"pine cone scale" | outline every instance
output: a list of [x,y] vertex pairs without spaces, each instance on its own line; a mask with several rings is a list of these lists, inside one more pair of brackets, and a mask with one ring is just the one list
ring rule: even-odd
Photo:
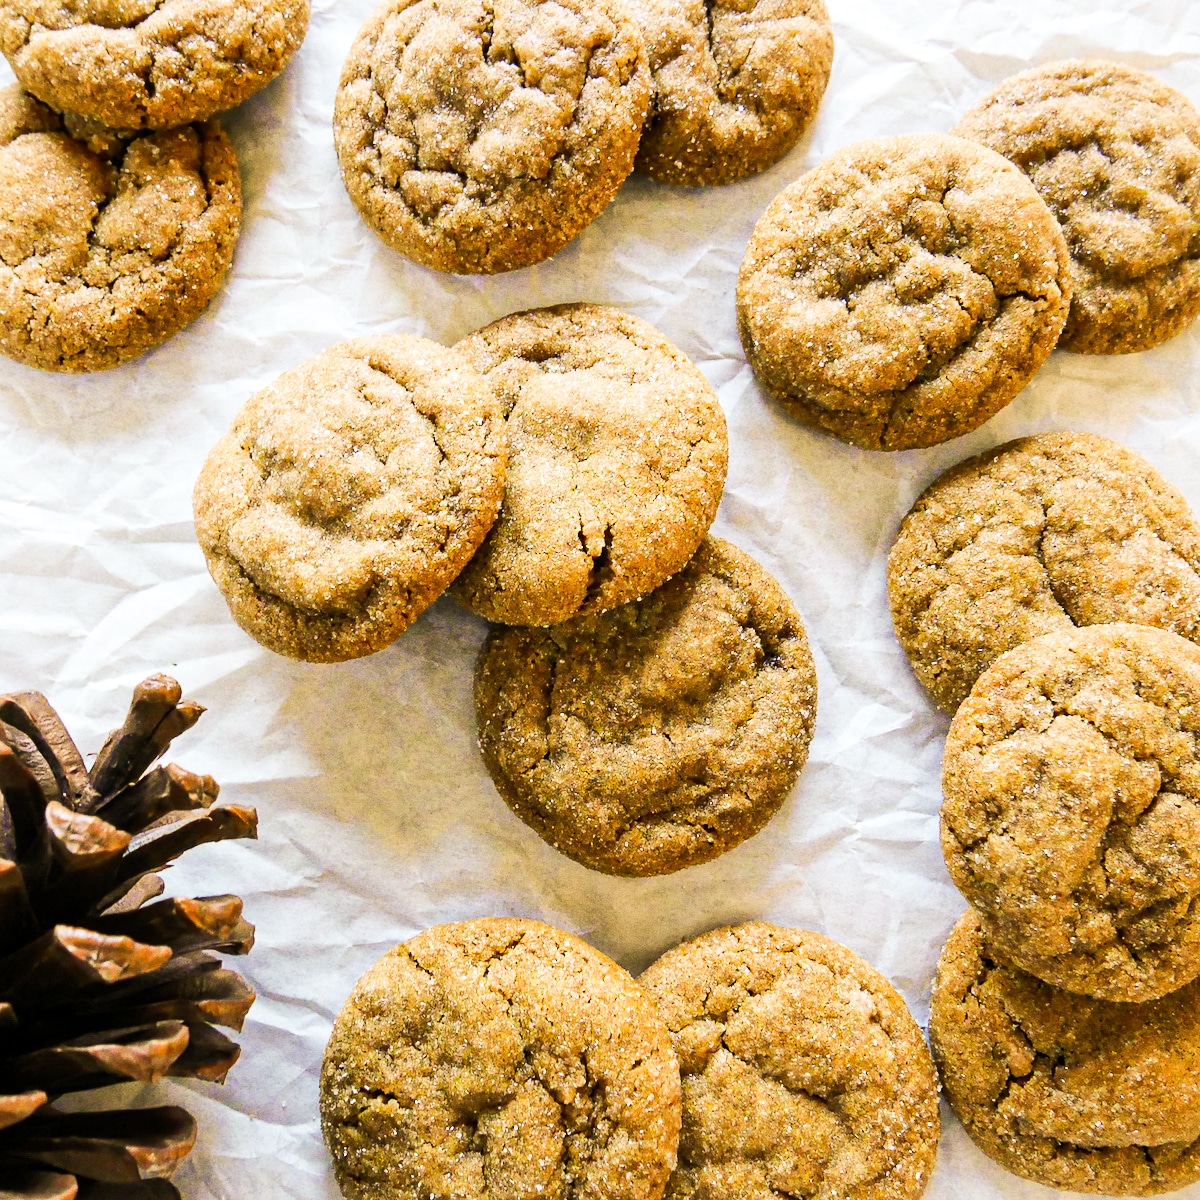
[[0,1095],[0,1130],[24,1120],[48,1102],[48,1098],[45,1092],[36,1090],[12,1095]]

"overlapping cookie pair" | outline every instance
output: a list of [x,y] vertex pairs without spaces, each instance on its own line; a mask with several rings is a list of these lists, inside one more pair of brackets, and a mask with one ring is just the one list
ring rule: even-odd
[[361,979],[334,1024],[321,1075],[321,1120],[341,1191],[356,1200],[419,1196],[601,1196],[609,1200],[681,1200],[697,1196],[853,1196],[865,1200],[917,1200],[932,1173],[939,1133],[936,1079],[924,1041],[902,998],[884,977],[852,952],[820,935],[757,923],[714,931],[674,948],[636,980],[582,940],[530,919],[483,919],[429,929],[386,955]]
[[702,3],[698,0],[562,0],[552,5],[530,0],[387,0],[364,25],[344,65],[335,112],[335,140],[345,186],[367,223],[393,248],[422,265],[453,273],[493,273],[534,265],[558,252],[607,207],[634,166],[667,183],[722,184],[762,170],[787,152],[810,123],[829,79],[833,38],[823,0],[760,0],[748,3]]
[[497,624],[479,657],[475,693],[483,755],[497,787],[514,811],[552,845],[591,868],[626,875],[661,874],[713,858],[757,832],[784,802],[805,761],[816,713],[816,677],[800,614],[775,580],[745,553],[707,534],[721,498],[727,463],[726,429],[719,401],[700,371],[649,325],[614,309],[580,304],[513,314],[446,349],[421,339],[387,336],[344,343],[290,372],[250,401],[206,462],[195,489],[196,528],[213,576],[241,627],[274,651],[313,661],[338,661],[387,647],[447,586],[462,603]]
[[899,450],[930,446],[967,433],[995,415],[1023,389],[1056,346],[1077,352],[1111,354],[1145,350],[1179,333],[1200,311],[1200,116],[1185,96],[1144,73],[1107,62],[1087,60],[1049,64],[1011,79],[964,117],[951,134],[870,140],[844,149],[781,193],[756,225],[738,279],[738,318],[747,358],[767,391],[801,420],[845,441],[870,449]]
[[212,117],[264,87],[284,66],[304,38],[309,18],[309,0],[230,0],[49,4],[31,0],[0,0],[0,45],[19,81],[0,92],[0,352],[27,365],[53,371],[86,372],[119,366],[159,344],[199,317],[218,291],[230,267],[241,221],[241,186],[234,146]]
[[946,944],[934,990],[930,1033],[950,1101],[979,1146],[1012,1171],[1054,1186],[1119,1195],[1166,1191],[1200,1179],[1200,1095],[1194,1083],[1200,1011],[1200,598],[1200,528],[1181,495],[1135,454],[1101,437],[1067,433],[1026,438],[960,465],[930,487],[904,521],[889,563],[889,587],[896,630],[919,676],[946,710],[954,711],[943,763],[942,843],[951,877],[973,906]]

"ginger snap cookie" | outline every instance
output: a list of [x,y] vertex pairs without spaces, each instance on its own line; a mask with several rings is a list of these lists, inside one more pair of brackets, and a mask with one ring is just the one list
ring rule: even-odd
[[73,0],[67,3],[44,0],[0,0],[0,46],[22,87],[57,110],[76,113],[120,130],[163,129],[205,120],[241,102],[275,78],[304,39],[309,19],[309,0]]
[[950,725],[943,765],[942,845],[951,878],[983,918],[986,937],[1004,959],[1058,987],[1107,1000],[1139,1002],[1157,998],[1188,983],[1200,973],[1200,648],[1170,632],[1128,624],[1109,624],[1045,635],[1004,654],[982,675]]
[[751,558],[726,542],[709,536],[686,568],[648,596],[603,614],[544,629],[508,628],[493,630],[477,664],[475,692],[481,751],[498,790],[517,815],[554,847],[590,868],[620,875],[659,875],[712,859],[759,831],[784,802],[806,760],[816,714],[816,678],[800,615],[774,579]]
[[1047,1186],[1108,1195],[1154,1195],[1200,1180],[1200,984],[1194,983],[1159,1000],[1136,1005],[1099,1001],[1057,989],[999,960],[985,941],[977,914],[969,910],[955,927],[943,951],[933,991],[929,1033],[947,1097],[975,1144],[1009,1171]]
[[727,470],[727,436],[723,411],[712,387],[687,357],[645,322],[610,307],[574,304],[513,314],[467,337],[456,347],[497,392],[509,429],[510,459],[504,504],[495,528],[454,586],[454,596],[490,621],[525,625],[551,625],[582,614],[600,612],[647,594],[688,562],[715,519]]
[[1063,227],[1070,249],[1074,286],[1070,314],[1060,344],[1064,349],[1088,353],[1125,353],[1148,349],[1177,334],[1200,313],[1200,115],[1185,95],[1143,72],[1098,59],[1051,63],[1010,79],[963,118],[953,133],[991,147],[1026,172]]
[[977,144],[939,134],[865,141],[845,148],[779,194],[756,225],[739,272],[736,304],[742,343],[751,366],[766,390],[799,419],[852,444],[872,449],[897,450],[931,446],[973,430],[1009,403],[1032,377],[1054,348],[1068,312],[1071,287],[1067,247],[1057,222],[1027,178],[1011,164]]
[[241,219],[241,185],[234,147],[218,124],[189,125],[163,132],[125,136],[72,117],[63,118],[15,86],[0,89],[0,353],[45,371],[86,372],[116,367],[159,344],[199,317],[218,291],[232,261]]
[[519,919],[482,919],[429,929],[381,958],[359,982],[335,1021],[321,1073],[321,1119],[338,1183],[348,1200],[415,1200],[419,1197],[603,1197],[607,1200],[659,1200],[675,1160],[680,1121],[680,1077],[666,1030],[644,993],[625,971],[581,940],[535,921]]
[[641,34],[621,3],[603,0],[386,0],[364,26],[345,63],[335,108],[335,141],[345,187],[366,222],[388,245],[422,265],[445,272],[489,274],[533,265],[557,253],[607,206],[632,168],[650,96],[650,75]]
[[665,184],[714,185],[729,183],[767,169],[789,151],[811,123],[829,80],[833,54],[833,35],[824,0],[734,0],[728,3],[705,3],[701,0],[629,0],[628,8],[643,30],[653,81],[651,105],[635,166]]
[[1065,432],[1022,438],[960,464],[929,486],[904,520],[888,560],[889,597],[895,631],[917,676],[943,709],[953,714],[979,676],[1000,654],[1036,636],[1080,625],[1126,622],[1163,627],[1200,644],[1200,527],[1183,497],[1140,456],[1114,442],[1093,434]]
[[507,437],[495,399],[481,379],[453,352],[424,339],[387,334],[340,343],[289,372],[251,399],[206,461],[194,490],[196,532],[212,575],[241,628],[279,654],[312,661],[339,661],[372,653],[391,643],[446,587],[481,542],[499,510],[504,488]]
[[683,1117],[678,1166],[667,1187],[667,1200],[735,1200],[747,1196],[853,1197],[857,1200],[914,1200],[924,1191],[935,1161],[940,1129],[936,1077],[928,1049],[902,997],[879,972],[843,946],[815,933],[754,923],[713,931],[670,950],[639,978],[668,1027],[682,1073]]

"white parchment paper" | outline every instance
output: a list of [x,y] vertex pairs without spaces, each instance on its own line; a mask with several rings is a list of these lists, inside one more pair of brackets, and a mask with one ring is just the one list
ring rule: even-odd
[[[238,1064],[224,1089],[198,1084],[124,1090],[140,1103],[184,1102],[199,1116],[202,1142],[176,1179],[191,1200],[337,1197],[317,1125],[317,1072],[332,1018],[360,974],[383,950],[434,923],[494,914],[535,916],[580,934],[636,973],[673,943],[719,924],[757,918],[815,929],[844,942],[889,975],[924,1022],[936,956],[964,903],[948,881],[936,840],[941,742],[947,726],[910,674],[888,620],[883,565],[900,520],[922,487],[955,461],[1018,435],[1056,429],[1095,430],[1139,450],[1200,509],[1200,327],[1147,354],[1111,359],[1057,354],[1022,396],[978,432],[939,448],[890,455],[856,450],[803,428],[764,401],[739,350],[732,302],[737,268],[754,222],[781,187],[842,145],[869,136],[949,129],[965,109],[1018,69],[1054,58],[1098,54],[1150,70],[1200,102],[1200,4],[1195,0],[828,0],[838,41],[833,77],[813,132],[786,160],[760,178],[719,190],[674,190],[634,177],[602,217],[551,263],[497,278],[459,279],[429,272],[388,251],[361,223],[338,179],[329,123],[340,63],[375,0],[316,0],[309,38],[284,77],[225,119],[241,156],[247,215],[230,282],[202,320],[139,363],[100,376],[60,378],[0,360],[0,690],[34,687],[47,692],[89,752],[122,717],[132,685],[151,670],[173,671],[209,712],[171,757],[220,779],[226,799],[258,806],[261,840],[195,850],[169,874],[173,893],[240,892],[259,935],[253,954],[237,963],[258,990]],[[556,854],[512,816],[493,790],[476,750],[469,685],[484,623],[442,599],[390,650],[356,663],[325,667],[289,662],[260,648],[234,626],[194,544],[189,493],[203,458],[248,396],[283,371],[342,338],[390,330],[449,342],[517,308],[581,299],[616,304],[652,322],[693,358],[717,388],[729,420],[732,467],[716,528],[773,570],[803,611],[820,672],[819,718],[810,761],[792,797],[764,833],[712,864],[647,882],[604,878]],[[930,1200],[1049,1197],[1050,1192],[1007,1175],[975,1151],[948,1112]]]

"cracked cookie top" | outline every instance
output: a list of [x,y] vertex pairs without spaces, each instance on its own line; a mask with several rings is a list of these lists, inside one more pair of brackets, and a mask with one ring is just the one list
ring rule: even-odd
[[239,625],[264,645],[281,654],[312,661],[337,661],[369,654],[391,643],[446,587],[479,545],[498,512],[504,489],[506,442],[503,423],[492,393],[456,353],[422,338],[386,335],[340,343],[282,376],[244,405],[228,434],[213,449],[195,486],[195,527],[211,573]]
[[309,20],[309,0],[0,0],[0,45],[22,86],[57,110],[73,112],[118,129],[163,129],[206,119],[234,106],[266,85],[283,67],[303,40]]
[[1200,974],[1200,648],[1170,632],[1128,624],[1110,624],[1045,635],[1006,653],[982,675],[950,725],[943,766],[942,846],[951,877],[980,913],[988,939],[1006,960],[1058,987],[1113,1001],[1147,1001],[1179,988]]
[[1074,292],[1061,344],[1064,349],[1092,353],[1122,353],[1145,350],[1179,333],[1200,311],[1200,115],[1184,95],[1139,70],[1097,60],[1052,63],[1010,79],[963,118],[953,133],[991,147],[1025,171],[1061,223],[1070,249]]
[[54,371],[85,372],[116,367],[169,338],[200,315],[218,291],[230,266],[241,220],[241,185],[234,148],[218,124],[191,125],[157,133],[122,135],[72,116],[64,119],[14,85],[0,91],[0,352],[27,365]]
[[936,1157],[939,1123],[936,1076],[924,1040],[902,997],[879,972],[846,948],[816,933],[753,923],[713,931],[670,950],[639,977],[670,1031],[683,1079],[683,1116],[678,1166],[667,1187],[668,1200],[730,1200],[748,1196],[852,1197],[856,1200],[916,1200],[925,1189]]
[[764,387],[801,420],[851,443],[873,449],[897,450],[934,445],[972,430],[1000,410],[1021,390],[1053,350],[1069,310],[1070,286],[1068,248],[1053,215],[1021,172],[992,151],[958,138],[922,134],[864,142],[845,148],[782,192],[757,223],[739,273],[737,296],[739,327],[747,358]]
[[1200,1179],[1200,984],[1195,983],[1155,1001],[1139,1004],[1103,1002],[1060,990],[998,960],[984,938],[978,915],[968,910],[955,927],[943,950],[932,995],[929,1034],[947,1098],[977,1146],[1008,1170],[1047,1186],[1112,1195],[1150,1195],[1179,1188]]
[[833,55],[833,33],[823,0],[630,0],[629,9],[643,30],[653,79],[651,106],[635,166],[661,182],[688,185],[723,185],[767,169],[792,147],[811,122],[828,83]]
[[1002,653],[1036,636],[1080,625],[1127,622],[1165,628],[1200,644],[1200,528],[1182,495],[1137,454],[1097,434],[1062,432],[1019,439],[958,465],[928,487],[904,520],[888,560],[889,597],[895,630],[917,676],[944,710],[953,714],[981,672]]
[[609,307],[575,304],[511,314],[463,340],[456,347],[496,390],[507,422],[511,456],[504,504],[495,528],[454,586],[455,597],[489,620],[520,625],[551,625],[581,614],[601,612],[646,594],[685,565],[714,521],[728,467],[725,418],[713,389],[687,357],[645,322]]
[[386,955],[361,979],[335,1021],[321,1075],[321,1118],[339,1186],[348,1200],[416,1200],[420,1197],[457,1197],[461,1200],[659,1200],[675,1160],[680,1121],[679,1074],[667,1034],[648,999],[624,970],[580,939],[535,921],[518,919],[482,919],[429,929]]
[[757,832],[782,805],[806,760],[816,714],[816,678],[800,615],[775,580],[748,555],[710,536],[683,570],[648,596],[594,618],[583,618],[545,630],[514,628],[493,631],[478,660],[475,691],[481,750],[498,790],[517,814],[555,848],[591,868],[621,875],[662,874],[710,860]]
[[605,0],[387,0],[362,29],[345,63],[335,109],[334,134],[343,180],[363,218],[390,246],[422,265],[453,273],[493,273],[533,265],[555,254],[606,208],[631,170],[649,100],[650,78],[642,36],[622,5]]

